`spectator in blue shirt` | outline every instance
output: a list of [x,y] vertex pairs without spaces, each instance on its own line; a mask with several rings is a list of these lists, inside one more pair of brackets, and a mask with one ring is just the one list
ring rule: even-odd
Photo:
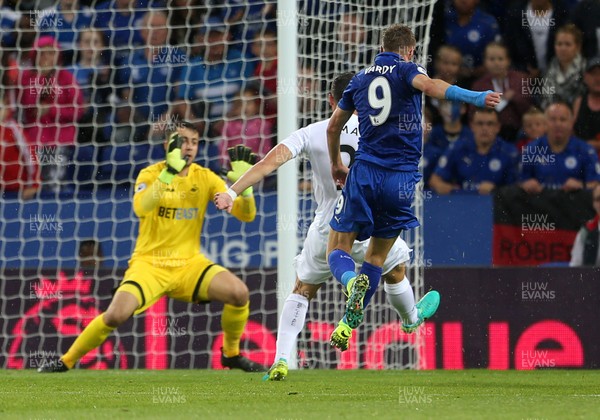
[[567,102],[557,101],[546,108],[547,131],[546,135],[526,145],[522,150],[521,164],[520,185],[527,192],[531,194],[538,194],[544,189],[561,189],[565,191],[573,191],[594,188],[600,181],[600,166],[597,155],[594,149],[584,141],[572,135],[574,120],[573,112]]
[[[205,43],[205,49],[203,54],[190,60],[183,69],[177,95],[180,100],[174,108],[173,112],[182,118],[191,122],[200,128],[201,137],[211,136],[213,131],[219,130],[211,130],[210,125],[218,122],[228,113],[228,105],[231,101],[241,90],[246,80],[254,73],[254,63],[245,61],[240,51],[227,45],[230,37],[226,27],[223,23],[216,19],[210,18],[205,24],[201,26],[198,40]],[[209,127],[199,127],[205,123],[209,123]]]
[[[237,41],[242,41],[244,46],[248,45],[252,40],[256,34],[261,32],[269,22],[273,24],[276,20],[275,11],[276,0],[227,0],[223,3],[228,7],[224,17],[227,23],[231,25],[231,32],[232,40]],[[248,48],[247,54],[250,52]]]
[[167,17],[162,11],[149,11],[143,16],[140,27],[140,33],[145,46],[137,49],[119,63],[116,77],[119,97],[124,100],[135,105],[135,113],[151,122],[162,122],[168,120],[165,116],[174,98],[174,86],[181,76],[181,72],[187,62],[187,58],[180,47],[174,47],[167,44],[168,33],[167,22]]
[[485,46],[490,42],[494,41],[498,41],[500,36],[498,23],[494,17],[482,11],[478,6],[479,0],[453,0],[452,5],[447,11],[445,17],[446,43],[453,45],[459,48],[463,55],[463,65],[462,76],[466,79],[473,79],[481,76],[484,70],[482,66]]
[[427,185],[431,175],[437,166],[438,160],[446,151],[450,145],[461,139],[471,138],[473,135],[470,129],[467,125],[463,124],[462,119],[465,114],[467,109],[465,104],[453,101],[439,100],[439,112],[443,123],[433,124],[428,142],[424,144],[423,150],[424,160],[424,184]]
[[53,36],[58,42],[63,51],[68,50],[72,51],[77,49],[78,34],[83,29],[91,27],[92,21],[92,11],[88,8],[80,8],[78,0],[60,0],[59,4],[54,8],[39,11],[36,15],[38,27],[41,33]]
[[140,24],[140,33],[146,46],[137,49],[130,54],[119,59],[115,78],[116,84],[116,95],[110,120],[111,124],[106,127],[103,135],[113,143],[147,141],[149,129],[158,127],[163,130],[174,123],[174,119],[167,115],[171,103],[174,97],[174,86],[187,59],[178,47],[172,47],[166,44],[168,33],[166,25],[167,17],[163,12],[150,10],[144,15]]
[[460,139],[450,146],[445,154],[440,158],[435,173],[431,176],[430,183],[431,188],[439,194],[448,194],[456,190],[462,190],[476,192],[483,195],[491,193],[495,188],[516,182],[518,154],[516,148],[498,137],[500,126],[498,115],[493,109],[477,109],[473,114],[471,122],[472,138]]
[[2,41],[2,47],[4,54],[15,60],[21,68],[27,68],[36,65],[30,60],[31,56],[28,52],[32,50],[35,41],[39,36],[35,19],[35,14],[28,8],[32,5],[23,1],[19,3],[18,12],[9,16],[11,19],[5,20],[2,24],[7,26],[7,30],[10,25],[10,20],[16,16],[16,20],[12,28],[12,32],[4,32],[4,27],[1,35]]
[[79,41],[77,51],[76,62],[67,68],[74,76],[83,93],[86,110],[84,115],[79,121],[78,144],[92,142],[101,143],[105,141],[101,127],[106,121],[110,112],[109,98],[112,93],[111,76],[112,72],[107,59],[107,53],[104,47],[102,33],[96,29],[83,29],[79,34]]
[[16,11],[11,9],[3,4],[0,8],[0,42],[3,47],[10,46],[15,44],[15,33],[13,32],[17,24],[20,19],[20,14]]
[[105,45],[111,50],[115,52],[115,57],[119,58],[128,54],[130,50],[140,45],[144,45],[144,41],[139,30],[139,25],[150,4],[150,0],[108,0],[96,6],[96,14],[93,25],[103,31],[105,38]]

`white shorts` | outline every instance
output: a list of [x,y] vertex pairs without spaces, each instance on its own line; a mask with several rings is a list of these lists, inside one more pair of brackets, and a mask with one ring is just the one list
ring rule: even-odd
[[[327,259],[327,252],[328,236],[319,233],[317,229],[311,226],[307,234],[301,253],[294,258],[294,267],[298,278],[304,283],[316,285],[321,284],[329,280],[332,276]],[[396,266],[410,260],[410,253],[413,251],[407,245],[403,239],[398,238],[389,253],[383,267],[383,274],[387,274]],[[369,244],[369,240],[354,243],[351,255],[356,263],[358,271],[364,260],[365,254]]]

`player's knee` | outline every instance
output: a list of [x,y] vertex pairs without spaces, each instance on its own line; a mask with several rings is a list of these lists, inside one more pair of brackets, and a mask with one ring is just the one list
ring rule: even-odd
[[315,296],[320,286],[321,285],[312,285],[304,283],[301,280],[297,280],[292,293],[300,295],[305,297],[309,300],[312,300]]
[[396,266],[391,270],[391,271],[383,276],[384,280],[387,284],[395,284],[399,283],[404,279],[406,270],[405,271],[405,266],[404,264],[400,264]]
[[103,320],[106,325],[112,328],[117,328],[131,317],[132,313],[121,308],[115,308],[112,306],[103,314]]
[[371,264],[379,267],[383,267],[386,259],[386,257],[384,257],[377,255],[372,255],[367,259],[365,256],[365,261]]
[[240,281],[236,286],[232,288],[229,298],[227,303],[237,307],[243,306],[247,304],[249,300],[249,291],[247,287],[244,283]]

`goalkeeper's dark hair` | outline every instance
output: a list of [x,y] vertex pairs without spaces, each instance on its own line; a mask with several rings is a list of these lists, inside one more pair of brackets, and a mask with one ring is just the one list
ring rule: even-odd
[[416,39],[411,29],[405,25],[396,24],[384,29],[382,37],[382,46],[385,51],[392,52],[399,52],[404,55],[406,49],[412,48],[416,46]]
[[166,131],[166,137],[167,139],[180,128],[185,128],[193,131],[199,134],[201,134],[200,133],[197,127],[190,122],[188,121],[183,120],[181,121],[177,121],[170,124],[169,125]]
[[336,103],[341,99],[344,91],[348,85],[355,74],[356,73],[350,72],[345,72],[335,77],[331,84],[330,93],[333,97]]

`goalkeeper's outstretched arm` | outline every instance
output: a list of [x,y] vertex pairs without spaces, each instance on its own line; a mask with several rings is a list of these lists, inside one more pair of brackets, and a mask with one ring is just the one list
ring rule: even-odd
[[222,210],[226,210],[231,213],[235,210],[234,199],[250,187],[260,181],[280,167],[286,162],[293,158],[292,152],[285,144],[279,144],[270,151],[264,158],[249,169],[236,181],[234,182],[226,193],[220,193],[215,195],[215,205]]

